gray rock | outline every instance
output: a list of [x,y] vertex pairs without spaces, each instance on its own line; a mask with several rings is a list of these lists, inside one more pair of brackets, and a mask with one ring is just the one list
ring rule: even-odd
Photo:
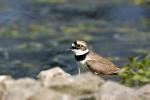
[[28,100],[28,98],[37,92],[40,86],[40,84],[34,80],[29,78],[23,78],[25,79],[13,80],[8,80],[0,83],[1,89],[3,89],[3,93],[4,92],[1,96],[2,100]]
[[0,100],[150,100],[150,84],[140,88],[141,89],[133,89],[111,81],[105,81],[100,77],[91,73],[86,73],[78,75],[72,76],[64,72],[64,71],[57,67],[57,68],[52,69],[44,71],[41,72],[38,77],[38,81],[30,78],[24,78],[16,80],[11,78],[10,76],[0,76]]
[[150,100],[150,84],[146,85],[137,90],[137,92],[142,99],[145,100]]
[[7,75],[0,75],[0,82],[6,81],[7,80],[11,80],[13,78],[11,76]]
[[65,72],[60,68],[59,67],[55,67],[55,68],[43,71],[41,71],[37,77],[39,81],[39,83],[40,81],[42,85],[46,87],[50,87],[48,86],[53,85],[65,83],[67,84],[73,80],[70,74],[69,74]]
[[72,97],[69,95],[65,95],[60,93],[56,91],[53,91],[47,88],[41,88],[35,93],[37,94],[35,94],[28,99],[31,100],[71,100]]
[[78,100],[84,98],[91,98],[91,95],[93,95],[93,93],[97,92],[102,84],[104,84],[104,80],[101,78],[97,76],[92,74],[93,73],[86,73],[79,75],[73,76],[69,75],[63,71],[59,68],[54,68],[54,69],[43,71],[38,75],[38,81],[41,82],[44,87],[48,87],[50,89],[54,91],[56,91],[61,94],[66,95],[67,98],[69,94],[69,97],[73,97],[72,100],[73,100],[74,97],[74,100]]
[[107,82],[103,85],[102,86],[99,91],[96,95],[96,100],[141,100],[141,99],[136,92],[137,91],[128,87],[123,86],[119,84],[109,81]]
[[73,80],[72,82],[69,82],[69,84],[63,83],[55,85],[51,85],[49,88],[55,91],[57,91],[61,93],[62,94],[69,95],[74,98],[70,99],[72,100],[83,100],[81,99],[85,100],[89,99],[90,100],[92,98],[96,98],[92,96],[94,95],[92,94],[94,94],[98,91],[102,84],[104,84],[104,80],[99,77],[96,77],[98,76],[91,74],[93,73],[87,73],[79,75],[75,76],[72,76]]

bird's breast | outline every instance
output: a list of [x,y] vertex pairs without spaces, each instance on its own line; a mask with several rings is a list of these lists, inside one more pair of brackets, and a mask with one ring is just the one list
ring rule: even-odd
[[83,61],[80,61],[78,62],[84,65],[86,62],[86,60],[81,60]]
[[83,60],[79,61],[80,63],[85,65],[88,60],[92,60],[88,57],[87,57]]

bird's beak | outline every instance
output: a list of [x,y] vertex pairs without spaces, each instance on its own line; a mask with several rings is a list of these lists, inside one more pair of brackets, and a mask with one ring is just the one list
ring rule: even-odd
[[72,46],[67,50],[70,51],[75,51],[73,50],[77,48],[73,46]]
[[72,51],[72,47],[68,48],[70,49],[66,49],[69,51]]

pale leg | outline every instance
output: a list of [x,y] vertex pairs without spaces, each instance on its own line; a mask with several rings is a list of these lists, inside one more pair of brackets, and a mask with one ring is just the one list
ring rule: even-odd
[[78,70],[78,75],[80,75],[81,71],[80,73],[80,68],[81,67],[77,66]]

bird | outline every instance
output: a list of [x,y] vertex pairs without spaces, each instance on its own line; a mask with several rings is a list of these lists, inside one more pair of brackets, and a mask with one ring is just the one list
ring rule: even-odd
[[[71,51],[74,53],[75,60],[81,64],[82,65],[86,67],[92,72],[95,74],[100,75],[111,75],[119,73],[120,69],[121,68],[117,68],[119,67],[117,66],[109,60],[96,53],[89,49],[89,48],[88,44],[84,41],[80,40],[75,40],[77,41],[74,41],[69,49]],[[80,75],[80,71],[79,69],[79,73]]]

